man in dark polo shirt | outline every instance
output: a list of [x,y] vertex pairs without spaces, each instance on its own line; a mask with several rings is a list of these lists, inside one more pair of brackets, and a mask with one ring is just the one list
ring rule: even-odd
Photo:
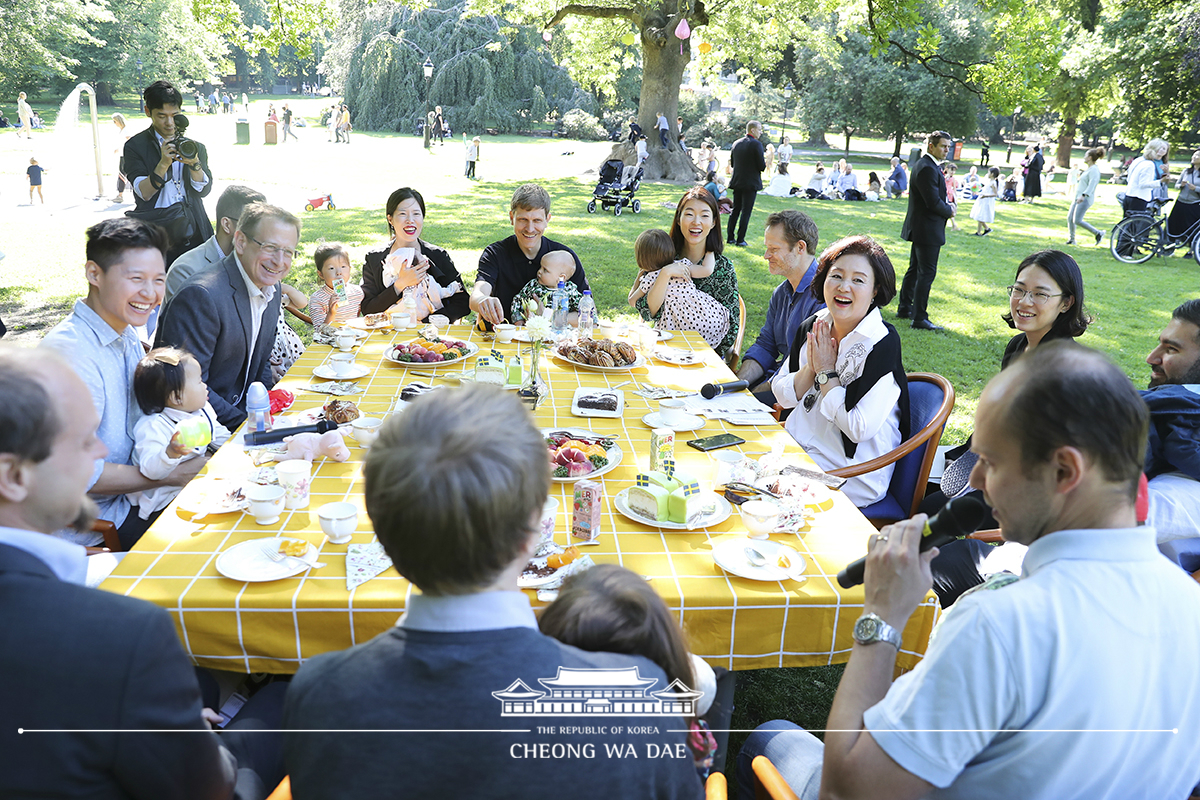
[[513,196],[510,208],[510,218],[515,234],[486,247],[480,258],[477,275],[470,301],[470,308],[492,325],[501,322],[510,315],[512,299],[530,281],[536,278],[542,256],[553,251],[569,251],[575,260],[576,270],[571,280],[581,292],[589,288],[580,259],[569,247],[544,237],[543,233],[550,219],[550,197],[544,188],[536,184],[525,184],[518,188]]

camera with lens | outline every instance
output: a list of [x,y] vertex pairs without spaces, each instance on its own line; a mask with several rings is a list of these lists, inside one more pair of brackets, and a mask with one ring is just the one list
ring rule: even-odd
[[183,159],[189,160],[198,157],[199,147],[195,141],[185,136],[189,121],[183,113],[176,113],[174,119],[176,135],[169,141]]

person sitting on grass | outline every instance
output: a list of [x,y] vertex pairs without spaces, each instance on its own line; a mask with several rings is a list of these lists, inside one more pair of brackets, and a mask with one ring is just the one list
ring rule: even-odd
[[700,264],[693,264],[687,257],[678,258],[670,235],[660,229],[650,229],[641,233],[635,242],[634,251],[640,276],[629,297],[631,304],[646,296],[661,275],[669,279],[657,322],[665,330],[695,331],[700,333],[711,347],[717,348],[728,332],[730,321],[725,308],[719,301],[699,289],[693,281],[693,277],[706,277],[712,274],[715,263],[715,255],[708,251]]
[[[191,420],[199,420],[208,434],[211,450],[218,448],[230,438],[231,432],[217,420],[216,413],[208,401],[207,387],[201,377],[201,369],[197,360],[185,351],[170,347],[151,350],[139,363],[134,374],[134,395],[144,416],[134,426],[134,460],[143,476],[152,481],[163,481],[181,462],[205,454],[205,446],[191,447],[184,443],[179,428],[180,423]],[[181,487],[164,486],[135,494],[131,498],[143,520],[164,508],[178,495]]]
[[579,304],[583,296],[572,279],[576,271],[574,255],[566,251],[553,251],[543,256],[536,277],[528,282],[514,297],[510,310],[510,318],[513,324],[523,325],[529,316],[541,316],[552,303],[552,295],[561,281],[564,285],[568,302],[568,321],[573,325],[577,324]]
[[[501,714],[510,697],[555,676],[610,671],[665,688],[669,681],[661,668],[643,656],[581,651],[541,633],[528,598],[517,582],[541,540],[539,519],[552,482],[544,438],[519,398],[494,386],[479,384],[418,397],[403,413],[387,419],[364,461],[365,503],[373,530],[399,574],[413,585],[391,583],[406,608],[396,626],[347,650],[319,654],[303,662],[287,691],[285,757],[295,797],[396,798],[399,786],[405,798],[526,798],[535,787],[568,787],[572,800],[699,798],[702,792],[691,758],[687,758],[685,720],[679,715],[653,718],[610,715],[601,720],[605,733],[566,726],[550,736],[534,733],[533,717]],[[633,749],[638,757],[609,758],[604,747]],[[685,757],[647,758],[649,744]],[[537,757],[551,748],[579,755],[551,760]]]
[[[541,632],[562,642],[590,652],[613,652],[644,656],[662,668],[670,682],[678,681],[689,689],[703,693],[696,703],[694,716],[688,718],[688,742],[700,779],[707,779],[718,747],[708,723],[702,718],[712,706],[716,693],[716,677],[712,666],[689,652],[683,632],[663,600],[643,577],[616,564],[602,564],[571,576],[567,579],[554,602],[538,618]],[[730,707],[716,724],[719,729],[727,728],[732,712]]]
[[308,314],[314,326],[330,323],[341,323],[358,317],[364,294],[361,286],[350,283],[351,269],[349,254],[343,246],[337,243],[323,242],[316,249],[313,256],[317,274],[324,283],[309,297]]

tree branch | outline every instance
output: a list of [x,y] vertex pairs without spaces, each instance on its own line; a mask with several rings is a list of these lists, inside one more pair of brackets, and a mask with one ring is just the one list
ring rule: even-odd
[[548,29],[555,26],[566,17],[572,15],[596,18],[620,18],[633,19],[634,9],[629,6],[602,6],[586,5],[571,3],[558,10],[544,27]]
[[[917,61],[926,71],[935,76],[955,82],[982,100],[985,94],[984,90],[954,73],[941,71],[933,67],[931,62],[938,61],[966,69],[970,66],[949,60],[937,55],[925,57],[909,49],[899,42],[889,38],[886,42],[895,47],[907,56]],[[989,62],[980,62],[976,66]]]

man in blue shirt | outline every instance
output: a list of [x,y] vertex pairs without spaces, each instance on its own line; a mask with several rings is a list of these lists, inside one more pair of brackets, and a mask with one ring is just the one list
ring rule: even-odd
[[884,188],[888,199],[895,197],[900,197],[908,189],[908,177],[903,164],[898,157],[893,157],[891,160],[892,171],[884,183]]
[[768,264],[770,274],[786,278],[774,291],[769,302],[765,321],[755,342],[747,351],[738,372],[738,378],[749,382],[756,398],[772,407],[776,401],[770,387],[771,379],[790,351],[794,337],[801,323],[825,305],[811,293],[810,286],[818,265],[814,257],[818,243],[818,228],[810,217],[797,209],[772,213],[767,220],[764,257]]

